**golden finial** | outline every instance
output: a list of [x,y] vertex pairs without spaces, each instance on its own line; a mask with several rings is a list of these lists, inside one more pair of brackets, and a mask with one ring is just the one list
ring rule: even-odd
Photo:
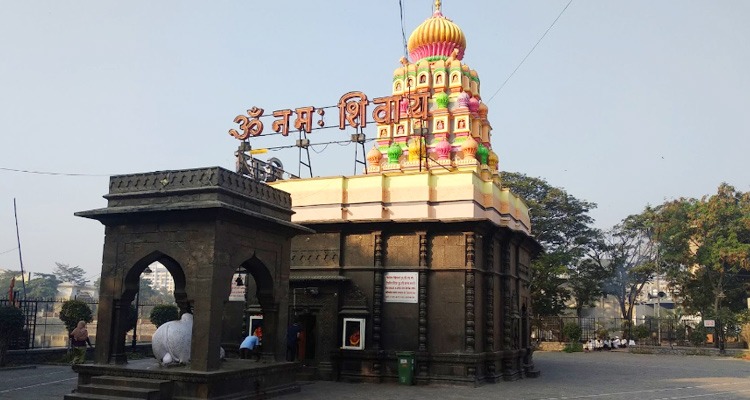
[[441,0],[435,0],[435,12],[441,12]]

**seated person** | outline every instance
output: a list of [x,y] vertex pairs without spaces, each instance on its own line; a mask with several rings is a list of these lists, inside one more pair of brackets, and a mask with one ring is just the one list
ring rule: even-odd
[[259,340],[257,336],[251,334],[244,339],[240,346],[240,359],[247,359],[253,356],[256,358],[256,361],[259,361],[261,356],[260,349]]

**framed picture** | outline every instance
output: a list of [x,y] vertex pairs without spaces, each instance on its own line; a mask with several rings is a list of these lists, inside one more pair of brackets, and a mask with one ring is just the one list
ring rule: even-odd
[[365,337],[365,319],[359,318],[343,318],[343,326],[342,347],[343,349],[362,350],[364,349]]
[[262,342],[263,320],[263,315],[254,315],[250,316],[249,325],[249,333],[253,335],[258,337],[260,343]]

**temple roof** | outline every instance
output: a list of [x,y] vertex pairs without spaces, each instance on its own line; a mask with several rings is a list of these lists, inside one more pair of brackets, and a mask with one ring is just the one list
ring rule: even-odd
[[451,20],[443,16],[440,8],[441,4],[440,0],[436,0],[435,5],[435,10],[432,16],[425,21],[416,28],[409,37],[408,46],[409,55],[412,61],[415,62],[427,57],[441,56],[448,57],[456,50],[457,52],[456,58],[460,60],[463,56],[466,46],[466,39],[464,34],[460,27]]

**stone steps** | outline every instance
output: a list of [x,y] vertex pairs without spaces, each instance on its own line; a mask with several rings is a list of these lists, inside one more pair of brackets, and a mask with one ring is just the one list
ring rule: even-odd
[[76,392],[65,396],[66,400],[82,399],[93,400],[123,400],[128,399],[151,400],[159,400],[169,398],[171,391],[171,382],[167,381],[139,378],[134,378],[111,376],[93,376],[89,384],[80,384]]

